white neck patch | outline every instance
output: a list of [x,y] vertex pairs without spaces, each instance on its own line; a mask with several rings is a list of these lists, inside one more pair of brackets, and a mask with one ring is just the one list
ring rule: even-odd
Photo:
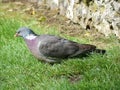
[[25,37],[26,39],[31,40],[35,39],[37,36],[31,35],[29,35]]

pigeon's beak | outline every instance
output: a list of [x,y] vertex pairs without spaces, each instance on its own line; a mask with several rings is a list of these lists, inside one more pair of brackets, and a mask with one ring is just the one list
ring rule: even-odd
[[17,32],[14,36],[14,37],[18,37],[19,36]]

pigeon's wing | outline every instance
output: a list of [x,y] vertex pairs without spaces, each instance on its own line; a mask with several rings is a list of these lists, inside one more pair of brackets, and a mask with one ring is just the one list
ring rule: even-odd
[[41,41],[40,39],[39,49],[40,53],[44,55],[45,56],[49,57],[62,58],[68,57],[78,53],[79,51],[79,44],[76,43],[62,38],[54,36],[49,36],[51,35],[47,36],[49,35],[45,36],[42,37],[41,35],[42,39]]

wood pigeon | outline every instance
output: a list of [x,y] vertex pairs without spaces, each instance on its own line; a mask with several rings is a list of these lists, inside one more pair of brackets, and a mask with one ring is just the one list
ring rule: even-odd
[[76,42],[65,39],[57,36],[45,34],[43,35],[39,35],[35,34],[32,30],[26,27],[22,27],[18,29],[15,35],[16,36],[18,36],[23,37],[23,38],[25,41],[32,54],[38,59],[42,61],[49,62],[47,63],[52,63],[61,62],[63,58],[66,58],[78,56],[80,55],[89,53],[95,51],[99,53],[105,53],[105,50],[97,49],[96,50],[96,46],[88,44],[80,44]]

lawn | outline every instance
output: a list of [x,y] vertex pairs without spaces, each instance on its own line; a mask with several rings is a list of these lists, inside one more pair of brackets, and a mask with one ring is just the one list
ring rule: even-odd
[[[5,12],[1,4],[0,9],[0,22],[0,90],[119,90],[120,86],[120,41],[114,36],[113,35],[108,38],[103,37],[99,37],[97,40],[93,39],[95,37],[81,37],[75,36],[73,37],[59,32],[58,28],[55,26],[42,25],[33,17],[29,16],[25,18],[25,15],[19,15],[18,12]],[[42,34],[49,34],[58,35],[65,38],[81,43],[89,43],[98,45],[98,47],[101,47],[107,50],[106,54],[104,55],[94,53],[88,56],[90,57],[78,58],[74,58],[66,59],[60,64],[56,64],[52,65],[45,63],[43,63],[39,61],[33,56],[31,54],[26,46],[26,45],[22,38],[15,38],[14,35],[17,29],[22,26],[26,26],[31,28],[32,29],[37,33]],[[102,47],[101,44],[99,46],[99,42],[102,42]]]

